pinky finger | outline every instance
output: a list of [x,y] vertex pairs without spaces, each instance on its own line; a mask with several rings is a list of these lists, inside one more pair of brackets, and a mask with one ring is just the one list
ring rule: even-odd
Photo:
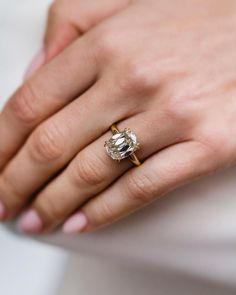
[[81,210],[68,219],[63,228],[64,233],[73,234],[90,231],[114,222],[119,219],[141,208],[162,196],[172,190],[182,185],[192,181],[199,177],[207,174],[216,169],[217,164],[214,158],[212,151],[207,147],[197,142],[191,141],[177,144],[165,149],[146,160],[140,167],[134,168],[128,172],[110,187],[99,195],[95,197],[81,208]]

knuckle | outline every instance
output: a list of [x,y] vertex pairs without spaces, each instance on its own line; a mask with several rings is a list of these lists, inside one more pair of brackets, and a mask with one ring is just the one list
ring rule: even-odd
[[19,89],[15,94],[10,101],[10,107],[14,114],[18,119],[24,123],[31,124],[36,123],[40,116],[40,114],[38,106],[38,101],[39,101],[37,92],[34,88],[33,84],[29,81],[28,81],[21,87]]
[[96,44],[96,50],[98,53],[100,59],[101,56],[103,60],[109,58],[113,57],[117,52],[118,50],[116,34],[112,28],[108,26],[103,26],[99,28],[99,29],[94,35],[93,33],[93,37],[91,41],[93,45]]
[[37,207],[44,218],[47,219],[47,223],[51,223],[49,222],[52,221],[55,223],[56,223],[64,218],[67,213],[66,211],[65,213],[65,207],[63,203],[64,202],[56,202],[50,197],[44,196],[44,197],[37,202],[36,202],[35,206]]
[[48,123],[43,126],[40,126],[32,135],[30,139],[29,144],[28,146],[30,155],[34,160],[35,161],[41,163],[46,163],[49,161],[55,161],[62,157],[64,151],[62,138],[60,134],[59,129],[54,123]]
[[101,198],[100,202],[99,211],[96,216],[100,217],[99,218],[99,224],[105,224],[103,223],[109,224],[113,222],[116,218],[117,213],[115,212],[114,208],[110,205],[109,200],[108,200],[105,198]]
[[143,204],[150,202],[154,192],[155,185],[149,176],[145,175],[139,176],[133,174],[135,173],[130,173],[129,177],[126,180],[126,182],[125,187],[128,192],[128,196],[133,199],[137,202]]
[[101,160],[100,162],[97,158],[96,160],[95,157],[96,156],[87,154],[86,156],[79,156],[73,161],[71,166],[72,170],[72,179],[74,179],[78,185],[79,184],[80,184],[88,186],[100,186],[104,183],[104,179],[101,172],[102,163],[100,166]]
[[[193,118],[196,116],[192,116],[193,114],[193,110],[194,106],[192,104],[191,106],[192,99],[189,97],[182,97],[172,96],[166,103],[165,108],[164,110],[167,117],[168,118],[172,121],[173,121],[186,124],[188,122],[194,122]],[[198,109],[195,109],[195,114],[197,110]],[[191,120],[188,119],[191,118]]]
[[121,90],[125,91],[146,92],[151,91],[157,88],[158,80],[157,76],[155,74],[148,64],[142,63],[144,62],[130,61],[129,64],[125,66],[125,71],[124,69],[125,74],[121,76],[118,80],[118,84]]

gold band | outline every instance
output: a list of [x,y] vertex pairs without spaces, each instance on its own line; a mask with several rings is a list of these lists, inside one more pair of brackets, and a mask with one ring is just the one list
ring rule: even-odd
[[[139,166],[141,165],[141,163],[139,159],[138,158],[134,152],[133,154],[128,157],[129,159],[134,165]],[[113,135],[118,134],[116,133],[120,133],[119,129],[117,128],[116,124],[113,124],[110,128]]]

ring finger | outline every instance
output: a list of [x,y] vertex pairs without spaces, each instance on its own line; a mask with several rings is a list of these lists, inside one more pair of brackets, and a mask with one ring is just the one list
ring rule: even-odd
[[[47,186],[37,197],[31,208],[23,217],[21,221],[21,227],[25,232],[36,233],[49,230],[61,223],[78,208],[107,187],[129,169],[133,164],[129,161],[123,161],[117,163],[107,156],[103,146],[105,141],[112,135],[108,132],[81,151],[64,171]],[[137,135],[142,147],[137,153],[140,159],[143,160],[155,152],[180,141],[180,137],[183,126],[179,125],[176,128],[176,123],[170,120],[166,120],[165,116],[160,110],[159,114],[152,112],[145,112],[130,118],[121,122],[118,127],[121,131],[126,127],[130,127]],[[153,128],[153,122],[156,122],[156,128]],[[184,140],[182,134],[181,140]],[[157,144],[152,143],[157,142]]]

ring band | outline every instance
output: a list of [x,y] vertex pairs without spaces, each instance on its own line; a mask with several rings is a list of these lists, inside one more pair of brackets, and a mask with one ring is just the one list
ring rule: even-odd
[[142,165],[135,153],[140,147],[140,145],[134,132],[127,128],[125,128],[122,132],[117,128],[116,124],[113,124],[110,128],[111,131],[113,135],[112,136],[109,140],[105,142],[105,147],[108,154],[113,160],[120,161],[123,159],[128,158],[134,165],[138,166]]

